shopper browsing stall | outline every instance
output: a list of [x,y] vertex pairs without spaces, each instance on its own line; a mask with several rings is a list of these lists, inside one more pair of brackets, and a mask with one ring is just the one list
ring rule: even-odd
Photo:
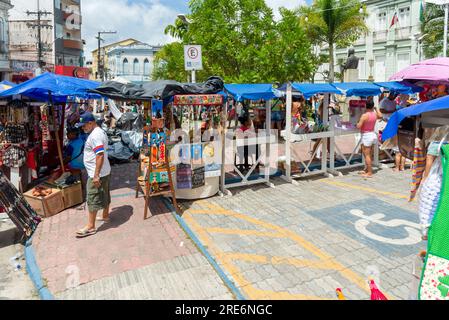
[[82,127],[85,132],[90,134],[86,142],[84,150],[84,162],[89,178],[87,184],[87,202],[89,213],[88,223],[86,227],[77,232],[77,237],[85,237],[93,235],[97,232],[95,225],[98,210],[103,210],[102,221],[109,222],[109,207],[111,202],[110,191],[110,177],[111,169],[107,154],[108,140],[106,133],[97,125],[95,117],[91,113],[87,112],[80,117],[80,123],[76,126]]
[[358,129],[360,129],[362,137],[362,151],[365,158],[365,169],[361,173],[362,176],[366,178],[371,178],[373,175],[372,166],[373,152],[373,148],[377,143],[378,138],[375,132],[375,128],[377,120],[382,118],[382,114],[378,110],[374,108],[374,103],[371,101],[367,101],[366,106],[366,112],[362,116],[357,126]]
[[388,122],[394,112],[396,112],[397,105],[395,99],[396,99],[396,95],[392,92],[390,92],[388,96],[383,99],[380,103],[380,111],[382,114],[382,118],[386,121]]

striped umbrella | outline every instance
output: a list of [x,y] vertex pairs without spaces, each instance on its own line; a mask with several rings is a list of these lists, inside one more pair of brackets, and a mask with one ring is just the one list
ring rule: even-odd
[[426,158],[423,150],[422,143],[421,139],[417,138],[415,141],[414,155],[414,159],[412,167],[412,175],[411,190],[409,200],[411,203],[415,198],[418,190],[422,181],[423,174],[425,169],[426,162]]

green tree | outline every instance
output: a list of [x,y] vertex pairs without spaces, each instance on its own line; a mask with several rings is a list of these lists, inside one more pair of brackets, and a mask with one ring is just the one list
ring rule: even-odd
[[175,80],[179,82],[185,82],[187,78],[187,74],[184,68],[184,60],[179,58],[183,56],[184,52],[184,48],[182,44],[178,42],[174,42],[164,46],[156,55],[154,60],[153,79],[166,79]]
[[443,7],[438,5],[427,3],[422,19],[421,30],[423,34],[422,43],[423,51],[425,58],[431,58],[436,57],[442,54],[443,50],[444,26],[444,11]]
[[333,82],[335,78],[334,46],[346,47],[354,43],[357,39],[368,31],[368,27],[366,26],[365,19],[367,17],[366,8],[362,6],[360,0],[315,0],[311,6],[304,6],[300,8],[301,20],[309,37],[313,44],[322,46],[327,44],[329,49],[329,81]]
[[[310,78],[316,67],[314,59],[311,53],[311,44],[294,12],[285,9],[281,10],[282,19],[278,22],[274,21],[272,9],[267,6],[264,0],[191,0],[189,4],[191,13],[188,17],[190,25],[177,18],[174,24],[166,28],[166,33],[178,38],[178,45],[167,45],[180,47],[186,44],[197,44],[202,45],[204,70],[196,75],[199,81],[205,80],[209,75],[217,75],[222,77],[226,82],[247,83],[283,81],[289,80],[302,81]],[[157,56],[155,63],[166,62],[164,68],[156,65],[154,77],[158,79],[174,76],[168,73],[168,69],[179,68],[178,73],[183,73],[183,52],[179,50],[161,51]]]

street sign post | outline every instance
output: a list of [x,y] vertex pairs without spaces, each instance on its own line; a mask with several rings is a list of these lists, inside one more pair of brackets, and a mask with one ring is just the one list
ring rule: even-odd
[[192,83],[196,83],[196,72],[197,70],[201,70],[203,69],[202,60],[202,47],[199,45],[186,45],[185,44],[184,49],[185,71],[192,71]]

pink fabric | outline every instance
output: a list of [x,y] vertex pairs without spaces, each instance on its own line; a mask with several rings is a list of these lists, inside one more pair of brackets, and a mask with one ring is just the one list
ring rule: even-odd
[[395,74],[388,79],[391,81],[414,80],[424,80],[445,81],[449,81],[449,58],[443,57],[441,58],[436,58],[423,61],[416,64],[411,65]]
[[377,117],[375,112],[370,112],[369,114],[368,112],[369,118],[363,124],[362,128],[361,129],[361,133],[375,132],[374,131],[377,118]]

